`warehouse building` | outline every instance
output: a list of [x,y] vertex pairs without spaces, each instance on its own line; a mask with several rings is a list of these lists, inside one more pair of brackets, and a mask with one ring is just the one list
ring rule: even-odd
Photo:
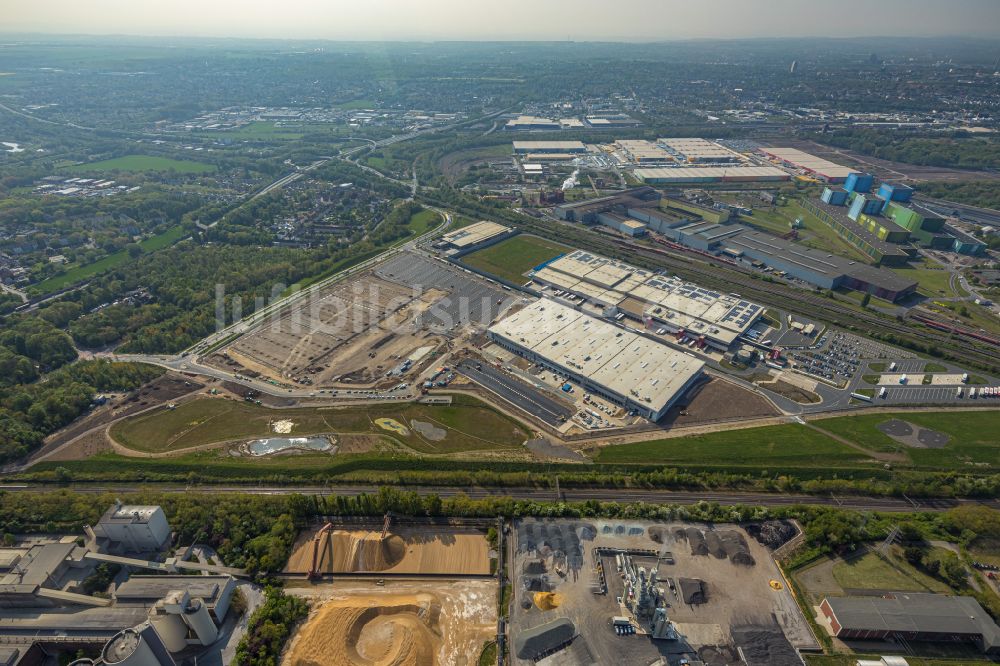
[[690,167],[643,168],[633,170],[634,176],[646,184],[683,184],[753,182],[777,182],[790,180],[790,174],[776,167],[738,165],[724,167],[718,166]]
[[520,155],[553,153],[578,155],[587,153],[586,147],[581,141],[512,141],[514,154]]
[[465,253],[494,244],[509,237],[517,232],[509,227],[488,221],[481,221],[443,235],[440,240],[435,243],[435,247],[450,250],[454,253]]
[[700,138],[662,138],[657,140],[657,143],[664,147],[682,161],[690,163],[711,163],[742,162],[747,159],[742,155],[717,143]]
[[540,131],[551,130],[560,130],[562,126],[558,120],[527,115],[522,115],[507,121],[504,129],[508,131],[525,131],[536,130]]
[[1000,628],[974,598],[965,596],[949,596],[937,594],[896,592],[879,597],[828,597],[821,602],[820,609],[832,635],[841,639],[949,642],[970,642],[989,655],[1000,655]]
[[851,174],[856,173],[856,169],[845,167],[794,148],[760,148],[760,151],[771,159],[785,165],[819,178],[829,183],[837,184],[845,182]]
[[730,256],[748,258],[766,265],[778,271],[783,271],[796,278],[825,289],[844,288],[866,293],[891,302],[895,302],[915,292],[917,287],[917,281],[904,278],[889,269],[879,268],[831,254],[762,232],[748,230],[724,240],[724,252]]
[[667,163],[671,163],[676,160],[670,153],[663,148],[651,142],[644,140],[617,140],[616,144],[628,161],[634,164]]
[[625,315],[651,329],[663,329],[694,346],[709,347],[725,351],[758,320],[764,307],[732,295],[724,294],[669,276],[665,276],[612,259],[581,250],[577,250],[549,262],[531,274],[532,280],[543,287],[562,292]]
[[502,347],[568,378],[587,390],[653,421],[663,417],[669,409],[701,376],[704,363],[693,356],[548,299],[541,299],[526,308],[501,320],[488,329],[489,338]]
[[649,206],[656,206],[662,195],[650,186],[644,186],[623,191],[612,195],[571,203],[564,204],[557,207],[554,212],[559,219],[587,224],[594,224],[598,223],[597,215],[606,212],[624,212],[631,208],[641,208]]

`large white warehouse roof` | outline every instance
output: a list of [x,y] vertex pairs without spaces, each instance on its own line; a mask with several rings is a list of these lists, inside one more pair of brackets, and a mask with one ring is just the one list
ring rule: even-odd
[[583,377],[605,390],[658,414],[672,403],[681,391],[702,371],[704,363],[693,356],[548,299],[541,299],[526,308],[499,321],[488,330],[491,334],[544,360],[550,365],[564,368],[569,373]]

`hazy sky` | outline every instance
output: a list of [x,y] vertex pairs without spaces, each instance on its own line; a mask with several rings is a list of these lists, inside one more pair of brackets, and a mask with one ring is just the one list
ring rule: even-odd
[[1000,0],[489,0],[268,0],[0,0],[0,32],[23,32],[345,39],[350,40],[439,40],[522,39],[645,41],[697,38],[825,36],[936,35],[1000,36]]

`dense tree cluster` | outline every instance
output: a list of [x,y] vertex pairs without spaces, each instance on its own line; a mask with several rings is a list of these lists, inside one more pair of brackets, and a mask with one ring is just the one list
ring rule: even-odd
[[0,387],[26,383],[36,380],[41,372],[60,367],[78,357],[70,336],[46,320],[38,317],[16,315],[7,318],[0,333]]
[[238,645],[233,666],[278,666],[280,659],[281,651],[296,623],[306,618],[310,609],[307,604],[301,597],[286,595],[280,588],[270,587],[265,590],[265,601],[252,615],[248,623],[246,633]]
[[152,366],[96,360],[79,362],[49,373],[42,382],[12,384],[0,389],[0,463],[16,460],[41,445],[45,436],[69,424],[88,409],[96,393],[133,389],[161,374],[163,370]]
[[848,149],[877,158],[928,166],[979,169],[993,168],[1000,163],[1000,143],[994,141],[969,138],[967,134],[958,132],[947,138],[918,136],[864,129],[845,129],[826,134],[816,135],[816,139],[826,144]]

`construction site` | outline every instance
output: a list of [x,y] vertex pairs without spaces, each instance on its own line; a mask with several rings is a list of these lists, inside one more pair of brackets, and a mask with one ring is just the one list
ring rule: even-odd
[[487,324],[505,293],[453,267],[414,253],[403,253],[371,270],[364,271],[311,293],[203,360],[209,365],[244,376],[283,385],[300,385],[321,388],[389,388],[414,377],[427,368],[449,337],[456,336],[485,316]]
[[512,664],[579,665],[615,663],[792,666],[804,664],[798,650],[817,651],[821,648],[795,601],[774,559],[773,551],[794,538],[799,530],[791,523],[769,523],[749,527],[605,520],[582,521],[525,519],[517,522],[513,534],[513,600],[510,623]]
[[352,579],[327,582],[306,587],[293,582],[286,585],[286,592],[311,600],[312,612],[290,641],[282,663],[286,666],[470,666],[476,664],[484,645],[495,638],[497,625],[497,584],[495,579],[417,581],[411,580],[362,581]]
[[285,569],[287,592],[309,599],[312,611],[286,648],[283,663],[292,666],[434,666],[477,664],[483,645],[495,639],[497,631],[498,583],[491,565],[491,551],[485,535],[485,522],[460,523],[401,520],[387,514],[379,524],[349,520],[341,524],[327,523],[318,529],[302,532]]

